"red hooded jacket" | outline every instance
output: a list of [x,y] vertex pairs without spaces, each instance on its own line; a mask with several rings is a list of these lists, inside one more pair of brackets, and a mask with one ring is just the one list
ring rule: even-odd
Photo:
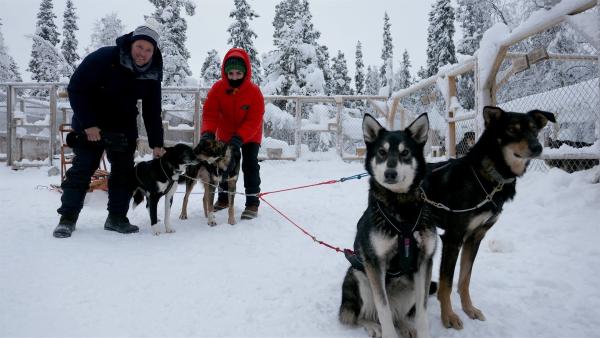
[[[263,126],[263,117],[265,108],[263,96],[258,86],[251,81],[251,66],[249,56],[242,48],[232,48],[226,53],[221,68],[222,78],[215,83],[209,91],[203,107],[201,133],[208,132],[216,133],[217,139],[228,143],[233,135],[238,135],[244,143],[252,142],[260,144],[262,140]],[[227,58],[238,57],[244,60],[247,71],[243,81],[239,88],[233,88],[229,86],[224,68]]]

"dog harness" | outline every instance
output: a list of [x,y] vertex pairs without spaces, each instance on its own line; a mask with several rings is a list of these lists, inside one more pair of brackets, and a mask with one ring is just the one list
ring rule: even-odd
[[[378,202],[376,202],[377,207],[376,211],[379,211],[389,225],[397,231],[398,251],[392,258],[389,263],[386,273],[386,278],[396,278],[408,274],[413,273],[417,271],[418,249],[417,243],[413,234],[416,227],[420,219],[422,209],[420,210],[419,215],[414,223],[408,222],[401,222],[397,224],[391,221],[390,219],[381,208]],[[344,251],[345,256],[354,269],[365,272],[364,265],[358,254]]]

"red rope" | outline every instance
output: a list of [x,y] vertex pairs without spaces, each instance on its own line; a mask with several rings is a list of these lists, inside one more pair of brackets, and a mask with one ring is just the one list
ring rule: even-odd
[[327,181],[324,181],[319,183],[301,186],[285,189],[277,190],[268,192],[260,193],[256,196],[260,198],[265,195],[269,194],[282,192],[300,189],[316,186],[330,184],[338,183],[340,181],[338,180],[331,180]]
[[[355,253],[349,249],[341,249],[338,247],[329,244],[323,241],[317,239],[316,237],[300,226],[290,218],[262,197],[268,193],[263,194],[259,194],[258,197],[269,206],[301,231],[315,242],[338,252],[353,254]],[[338,181],[327,181],[329,182],[324,182],[307,186],[300,187],[270,192],[269,193],[284,191],[298,189],[305,187],[313,186],[323,184],[328,184],[335,183]]]

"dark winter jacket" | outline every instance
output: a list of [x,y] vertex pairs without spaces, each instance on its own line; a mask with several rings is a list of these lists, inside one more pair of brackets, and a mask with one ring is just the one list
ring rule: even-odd
[[[222,78],[211,87],[203,108],[201,133],[208,132],[216,133],[217,138],[225,142],[229,141],[233,135],[237,135],[241,138],[243,143],[251,142],[260,144],[262,140],[262,133],[263,117],[265,108],[263,96],[258,86],[251,81],[251,66],[249,56],[242,48],[232,48],[226,54],[221,68]],[[227,58],[238,57],[244,60],[247,72],[241,85],[237,88],[230,87],[224,68]]]
[[138,99],[142,99],[142,110],[150,147],[163,147],[163,133],[161,111],[161,86],[163,65],[160,50],[156,49],[149,69],[143,73],[136,73],[131,56],[131,33],[118,37],[116,46],[103,47],[85,57],[72,76],[68,86],[69,100],[74,113],[72,121],[72,126],[77,132],[95,126],[103,130],[107,131],[124,133],[130,142],[135,142],[138,136],[137,123],[138,110],[136,105]]

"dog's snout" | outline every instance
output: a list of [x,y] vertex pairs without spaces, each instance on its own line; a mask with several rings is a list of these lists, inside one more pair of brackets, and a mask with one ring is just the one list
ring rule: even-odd
[[542,152],[543,148],[540,143],[536,143],[530,146],[530,150],[532,154],[534,157],[539,156]]
[[386,181],[393,181],[397,179],[398,175],[397,171],[394,169],[386,169],[384,173],[384,177]]

